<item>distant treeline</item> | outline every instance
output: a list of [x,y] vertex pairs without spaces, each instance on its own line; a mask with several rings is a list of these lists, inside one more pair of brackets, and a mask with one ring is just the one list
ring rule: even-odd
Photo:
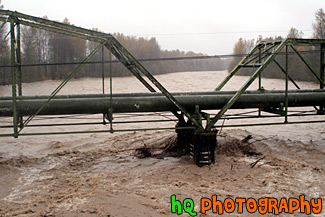
[[[25,26],[21,27],[21,35],[22,65],[35,64],[40,64],[37,66],[22,66],[22,82],[28,82],[48,80],[64,79],[78,64],[61,64],[64,63],[75,63],[82,62],[86,57],[98,44],[97,43],[81,39]],[[155,37],[148,39],[140,37],[126,36],[117,32],[114,36],[136,59],[150,59],[180,57],[204,56],[202,53],[186,52],[176,50],[170,51],[162,50]],[[158,74],[183,71],[224,70],[227,68],[222,59],[207,59],[203,60],[199,59],[189,60],[146,61],[141,62],[152,74]],[[6,66],[11,65],[10,58],[10,45],[8,39],[4,39],[8,32],[8,27],[5,27],[0,30],[0,47],[1,51],[0,58],[0,66]],[[102,77],[102,63],[94,63],[92,64],[87,64],[76,74],[75,78],[88,77]],[[132,76],[131,72],[120,63],[112,63],[112,72],[113,76]],[[11,69],[8,67],[0,67],[0,85],[11,84]],[[99,50],[89,62],[102,61],[102,50]],[[105,76],[109,76],[109,65],[107,62],[104,67],[105,71]],[[109,61],[109,54],[106,48],[104,50],[104,60]],[[63,23],[69,24],[68,19],[64,19]],[[112,60],[116,60],[113,55]]]
[[[316,78],[297,55],[294,52],[290,47],[289,50],[289,75],[295,80],[316,82],[318,80]],[[301,54],[315,72],[319,72],[320,68],[320,47],[308,46],[299,46],[295,49],[302,53]],[[240,38],[234,47],[233,52],[234,55],[243,54],[249,53],[253,48],[257,44],[261,41],[266,41],[283,40],[284,38],[280,36],[271,37],[267,38],[260,37],[255,41],[254,39],[250,40]],[[315,14],[315,21],[312,25],[313,27],[313,38],[318,39],[325,39],[325,14],[323,9],[319,9]],[[272,78],[285,78],[284,74],[276,64],[273,62],[263,71],[262,75],[263,77]],[[303,32],[298,30],[294,28],[291,28],[286,38],[303,38]],[[238,64],[242,57],[234,57],[229,65],[228,70],[229,72]],[[285,55],[280,54],[274,59],[285,69]],[[237,75],[251,75],[253,72],[253,70],[246,69],[242,69],[238,71]],[[285,53],[285,50],[281,51]]]

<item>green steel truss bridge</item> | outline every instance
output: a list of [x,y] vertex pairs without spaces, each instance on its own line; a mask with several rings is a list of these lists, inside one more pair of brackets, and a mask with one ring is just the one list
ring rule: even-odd
[[[22,136],[87,133],[109,133],[125,131],[175,129],[178,137],[178,149],[181,154],[190,154],[197,165],[208,165],[214,162],[217,132],[222,127],[229,127],[308,123],[317,123],[324,122],[325,104],[325,84],[324,67],[325,39],[287,39],[279,41],[265,42],[258,43],[249,54],[244,57],[239,63],[218,86],[215,90],[209,92],[171,93],[126,49],[110,34],[103,33],[7,10],[0,10],[0,20],[4,23],[10,23],[11,64],[12,95],[0,97],[0,118],[7,117],[12,117],[12,124],[7,125],[0,122],[0,137],[11,136],[15,137]],[[97,47],[83,60],[49,96],[23,96],[21,76],[23,72],[21,60],[21,33],[19,28],[23,25],[79,38],[99,43]],[[110,66],[110,90],[108,94],[59,95],[60,91],[93,56],[101,49],[108,49],[111,63],[112,58],[111,53],[150,91],[146,93],[114,94],[112,90],[112,72]],[[106,125],[104,130],[68,131],[53,131],[53,130],[28,133],[23,131],[28,127],[46,127],[79,125],[92,123],[38,124],[33,124],[34,117],[65,115],[73,114],[103,114],[103,119],[98,123]],[[139,114],[151,112],[171,112],[177,122],[175,127],[165,128],[159,127],[159,120],[130,121],[129,123],[142,123],[153,122],[157,123],[158,128],[138,128],[114,129],[113,125],[119,123],[112,118],[118,114]],[[289,47],[297,55],[319,82],[319,89],[302,89],[290,76],[288,53]],[[271,62],[275,63],[285,79],[285,90],[265,90],[262,86],[262,72],[269,66]],[[224,125],[225,113],[231,109],[256,109],[256,115],[247,115],[227,116],[228,119],[260,118],[271,117],[281,121],[273,122]],[[240,71],[249,67],[254,72],[245,83],[236,91],[222,91],[222,89],[230,79]],[[297,46],[317,47],[319,55],[320,69],[315,71],[298,50]],[[309,114],[301,113],[291,114],[287,107],[311,107],[313,111]],[[246,90],[258,78],[259,90],[251,91]],[[289,121],[290,116],[307,116],[305,121]],[[281,64],[274,58],[280,54],[285,56],[285,64]],[[1,129],[12,129],[12,133],[1,133]],[[289,81],[295,86],[296,90],[289,90]],[[310,120],[309,116],[317,116],[317,119]],[[212,115],[205,111],[217,111]]]

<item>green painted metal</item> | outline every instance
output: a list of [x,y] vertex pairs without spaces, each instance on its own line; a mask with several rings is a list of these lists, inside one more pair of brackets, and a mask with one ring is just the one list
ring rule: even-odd
[[[18,135],[23,136],[34,136],[51,135],[72,134],[77,134],[98,133],[107,133],[112,131],[108,130],[102,130],[100,131],[76,131],[58,132],[28,133],[21,133]],[[177,127],[173,128],[154,128],[136,129],[132,129],[114,130],[114,132],[118,132],[139,131],[146,131],[167,130],[195,130],[195,127]],[[264,123],[248,124],[228,125],[222,125],[224,126],[218,125],[217,125],[213,127],[219,128],[223,127],[224,128],[248,127],[263,126],[282,125],[285,123],[283,122],[273,122],[271,123]],[[325,121],[325,120],[318,120],[314,121],[292,121],[285,124],[304,124],[313,123],[311,124],[318,123],[324,123]],[[10,137],[14,136],[14,134],[0,134],[0,137]]]
[[[295,46],[322,46],[321,49],[324,49],[325,40],[288,39],[274,42],[261,42],[245,57],[241,61],[221,83],[215,90],[221,90],[223,87],[240,69],[249,67],[257,69],[247,82],[237,91],[230,94],[226,92],[216,92],[218,96],[208,93],[205,94],[199,93],[184,96],[184,93],[170,93],[151,75],[149,71],[110,34],[102,33],[62,23],[7,10],[0,10],[0,20],[11,23],[11,29],[16,23],[16,29],[17,37],[15,42],[15,31],[11,30],[12,69],[13,83],[13,93],[12,97],[0,97],[2,105],[10,101],[13,119],[14,133],[16,137],[22,129],[18,132],[18,128],[17,119],[23,114],[18,113],[25,111],[20,106],[28,101],[29,96],[22,96],[21,82],[20,31],[20,24],[97,42],[109,50],[110,62],[112,53],[123,65],[127,67],[130,71],[151,93],[144,93],[132,95],[112,94],[112,73],[110,64],[110,93],[105,96],[105,87],[104,56],[102,56],[102,82],[103,92],[98,98],[96,95],[72,96],[57,96],[58,93],[73,76],[85,63],[80,64],[53,92],[50,96],[38,96],[32,104],[40,107],[32,109],[35,113],[25,121],[25,125],[29,123],[36,115],[46,113],[48,106],[56,102],[73,103],[73,106],[78,106],[97,100],[101,103],[102,99],[106,100],[104,107],[106,109],[101,111],[110,123],[110,128],[109,132],[115,132],[112,127],[113,123],[113,113],[117,113],[129,110],[132,112],[137,112],[137,102],[142,103],[140,111],[157,111],[165,109],[172,112],[180,121],[184,121],[184,114],[198,133],[210,132],[215,124],[224,114],[229,108],[246,108],[254,106],[265,111],[269,105],[275,108],[280,108],[282,104],[285,109],[285,122],[287,122],[288,112],[288,106],[295,105],[292,100],[292,96],[296,97],[294,92],[288,90],[288,79],[299,89],[299,87],[289,75],[288,70],[288,45],[292,48],[317,78],[320,81],[321,89],[324,89],[324,58],[321,58],[321,67],[319,77],[310,67],[294,47]],[[285,73],[286,77],[286,86],[285,91],[277,94],[262,89],[262,72],[272,60],[278,65],[281,71]],[[316,97],[316,101],[320,99],[322,93],[318,92],[304,92],[305,90],[297,93],[300,97],[304,98],[301,105],[311,105],[315,106],[315,103],[310,103],[311,98]],[[273,58],[286,46],[286,70],[280,64]],[[259,76],[258,94],[246,90],[257,77]],[[215,108],[221,109],[216,116],[210,119],[209,114],[204,113],[200,110]],[[116,102],[124,102],[126,99],[135,104],[126,104],[126,108],[116,107]],[[208,121],[204,130],[202,123],[202,117]],[[266,102],[264,100],[271,94],[273,98]],[[60,108],[57,112],[62,114],[64,109]],[[323,108],[323,104],[317,102],[319,107]],[[250,100],[255,100],[255,104],[250,104]],[[66,109],[70,110],[70,105],[67,104]],[[143,76],[149,79],[150,83],[146,81]],[[16,84],[18,84],[18,97],[17,95]],[[104,54],[104,47],[102,47],[102,54]],[[155,93],[158,89],[161,93]],[[323,51],[320,55],[324,57]],[[303,94],[314,94],[308,96]],[[69,97],[66,102],[65,97]],[[261,115],[261,110],[259,110],[259,115]],[[244,102],[240,100],[249,100]],[[44,104],[36,104],[42,102]],[[17,105],[17,98],[19,102]],[[105,125],[105,118],[103,122]]]
[[[260,92],[262,89],[262,72],[260,72],[258,76],[259,76],[258,89]],[[261,51],[261,47],[259,47],[258,52],[258,63],[261,64],[262,62],[262,58],[261,54],[262,56]],[[259,107],[258,112],[258,116],[261,116],[261,110]]]
[[[285,106],[285,122],[287,122],[287,102],[288,80],[290,80],[298,89],[299,87],[289,75],[288,72],[288,52],[286,47],[286,69],[285,71],[275,59],[275,56],[285,47],[290,46],[299,57],[306,65],[315,76],[320,82],[320,84],[324,86],[324,79],[320,79],[314,71],[301,55],[293,46],[322,46],[325,42],[325,40],[321,39],[286,39],[286,40],[271,42],[261,42],[245,57],[241,61],[230,73],[221,83],[215,90],[220,90],[230,79],[233,76],[239,71],[241,67],[254,67],[259,66],[259,67],[250,78],[244,85],[223,108],[219,112],[212,120],[210,124],[206,128],[206,130],[210,130],[211,128],[233,104],[243,92],[245,90],[246,90],[255,79],[258,74],[259,76],[259,89],[261,85],[261,81],[260,74],[267,66],[272,60],[280,67],[281,71],[285,73],[286,77],[286,95],[284,104]],[[260,49],[264,47],[263,57],[261,57]],[[263,58],[264,62],[260,62]],[[253,63],[256,59],[258,60]],[[259,51],[257,54],[256,51]]]
[[43,103],[35,113],[28,117],[24,123],[24,125],[21,129],[20,132],[24,127],[24,126],[28,125],[32,119],[42,111],[51,101],[62,88],[70,81],[79,70],[83,67],[85,62],[89,61],[96,53],[99,49],[105,45],[106,44],[99,44],[85,59],[81,64],[76,67],[62,83],[52,92],[50,97]]
[[[96,125],[103,125],[103,122],[80,122],[76,123],[64,123],[42,124],[30,124],[25,127],[30,128],[35,127],[33,128],[42,127],[47,127],[68,126],[75,126]],[[149,123],[170,122],[178,122],[177,126],[180,127],[179,123],[180,123],[178,119],[167,119],[163,120],[153,119],[143,119],[145,120],[135,121],[115,121],[112,123],[117,124],[134,124]],[[222,118],[225,122],[225,120],[254,119],[259,119],[263,118],[264,119],[271,118],[276,119],[274,118],[279,118],[282,116],[276,115],[266,115],[264,114],[260,116],[253,115],[249,116],[244,115],[242,116],[236,116],[238,115],[233,116],[229,116]],[[300,115],[298,111],[296,112],[298,113],[288,114],[289,117],[302,117],[315,116],[315,113],[301,114]],[[13,128],[13,125],[2,125],[0,128]],[[210,114],[206,114],[205,120],[208,121],[209,115]],[[195,128],[191,125],[189,125],[184,122],[183,121],[184,126],[189,126]],[[62,116],[59,118],[63,118]],[[145,116],[147,115],[142,115]]]
[[320,88],[323,89],[324,89],[325,85],[324,86],[325,80],[325,59],[324,61],[325,55],[325,44],[323,44],[321,45],[320,54],[320,77],[321,81],[322,81],[324,82],[320,82]]
[[296,47],[295,49],[292,45],[291,47],[294,51],[304,63],[313,74],[322,85],[325,85],[325,82],[321,80],[319,76],[317,74],[308,63],[296,49]]
[[[264,64],[263,60],[264,61],[274,52],[269,52],[273,49],[278,46],[278,41],[274,43],[269,43],[267,44],[261,43],[256,46],[250,53],[248,56],[250,57],[244,61],[240,66],[240,67],[245,68],[254,68],[262,66]],[[263,47],[263,52],[260,53],[260,51]],[[268,46],[270,47],[267,47]],[[253,62],[254,61],[256,62]]]
[[[274,59],[273,62],[279,67],[280,71],[284,73],[285,77],[286,76],[286,72],[284,68],[283,70],[283,68],[279,63],[279,62]],[[301,89],[299,85],[295,82],[289,74],[288,73],[288,78],[297,89]]]
[[243,58],[237,65],[219,85],[215,90],[216,91],[220,91],[226,84],[236,73],[240,68],[240,65],[249,57],[247,56]]
[[109,93],[110,97],[109,110],[108,112],[109,116],[110,128],[110,132],[113,133],[113,107],[112,109],[113,103],[113,90],[112,73],[112,62],[111,64],[112,56],[111,47],[109,47],[109,58],[110,64],[109,68],[110,80],[110,91]]
[[[142,65],[142,64],[133,57],[115,38],[111,41],[113,42],[112,46],[113,50],[117,51],[117,48],[120,52],[121,55],[122,53],[125,59],[124,61],[120,61],[130,70],[138,69],[136,70],[138,70],[144,75],[162,92],[170,102],[174,104],[174,106],[180,110],[197,128],[199,131],[203,129],[202,125],[200,125],[185,108],[166,90],[160,83],[160,82],[153,77]],[[116,57],[115,53],[114,54]]]
[[0,14],[10,16],[16,17],[18,19],[25,19],[19,21],[21,24],[56,32],[77,37],[99,42],[101,43],[105,42],[109,42],[106,46],[110,46],[111,50],[118,59],[145,85],[151,92],[156,92],[141,76],[141,74],[145,75],[176,107],[181,110],[194,125],[199,129],[204,129],[191,115],[154,77],[120,44],[112,35],[108,34],[100,33],[82,28],[70,25],[35,17],[20,13],[6,10],[0,10]]
[[[115,44],[116,42],[115,38],[111,34],[101,33],[95,31],[89,30],[83,28],[77,27],[70,25],[44,19],[31,16],[16,12],[0,10],[0,14],[7,15],[15,16],[17,20],[22,18],[33,21],[35,22],[32,22],[24,20],[19,20],[19,23],[36,28],[42,29],[62,34],[76,37],[96,42],[100,43],[109,42],[111,45],[115,40]],[[138,79],[144,85],[151,91],[153,92],[155,91],[140,75],[137,71],[130,69],[130,70]],[[114,54],[123,64],[123,57],[119,55],[119,50],[125,50],[121,44]],[[6,21],[5,19],[2,20]]]
[[84,59],[81,64],[80,64],[69,74],[65,80],[61,82],[57,88],[51,93],[51,96],[52,98],[66,85],[75,75],[84,65],[87,62],[97,53],[97,51],[105,45],[105,43],[101,43],[103,44],[100,44]]
[[[72,31],[77,32],[91,36],[103,38],[107,38],[114,37],[110,34],[108,34],[91,30],[75,26],[59,22],[46,19],[32,16],[17,12],[16,10],[15,12],[8,10],[0,10],[0,15],[16,17],[21,19],[33,21],[33,22],[43,24],[49,26],[55,26],[64,30],[68,30]],[[7,18],[3,18],[4,21]],[[21,23],[24,20],[20,20]]]
[[[292,78],[289,74],[288,72],[288,78],[291,82],[297,89],[301,90],[301,88]],[[286,76],[286,72],[284,68],[283,70],[283,68],[274,58],[273,62],[279,67],[280,71],[284,73],[285,77]],[[315,110],[319,111],[317,110],[320,110],[315,106],[314,105]],[[289,91],[290,93],[290,90]]]
[[325,59],[324,61],[325,55],[325,44],[323,44],[321,45],[320,54],[320,77],[321,81],[322,81],[324,82],[320,82],[320,88],[323,89],[324,89],[325,85],[324,86],[325,80]]
[[[320,89],[324,89],[325,85],[324,86],[325,80],[325,59],[324,61],[325,55],[325,43],[321,45],[320,54],[320,79],[324,82],[320,82]],[[318,111],[320,115],[321,114],[325,114],[325,108],[324,106],[320,106]]]
[[[227,83],[241,68],[252,67],[260,67],[262,63],[263,59],[265,61],[266,58],[270,56],[270,50],[279,45],[280,41],[277,41],[273,42],[267,42],[269,43],[261,42],[255,46],[251,52],[241,60],[238,64],[229,74],[219,85],[215,90],[220,91]],[[257,62],[250,64],[252,61],[257,60]],[[262,48],[264,48],[262,52],[260,52]],[[266,46],[270,46],[268,47],[266,49]]]
[[20,25],[18,22],[16,25],[16,29],[17,35],[16,40],[17,44],[16,48],[16,52],[17,70],[17,76],[18,92],[18,96],[22,96],[22,79],[21,58],[21,42],[20,37],[21,39],[20,32]]
[[[102,58],[102,65],[101,63],[102,69],[102,92],[104,96],[105,92],[105,59],[104,50],[104,46],[102,46],[101,52],[102,56],[101,54]],[[103,124],[105,124],[106,123],[105,118],[105,114],[103,114]]]
[[[241,66],[251,65],[250,67],[261,66],[259,65],[263,62],[261,61],[266,59],[270,54],[270,50],[275,49],[273,48],[277,46],[276,42],[275,44],[271,44],[268,48],[265,47],[269,45],[266,45],[262,43],[262,44],[257,45],[256,48],[258,48],[258,50],[256,49],[251,51],[251,55],[249,56],[253,57],[247,60],[243,62],[245,63]],[[259,61],[257,62],[258,63],[248,64],[254,61],[255,60]],[[263,47],[263,50],[260,54],[260,51]],[[256,52],[258,51],[258,53],[256,55],[255,51]]]
[[104,46],[100,47],[102,48],[101,52],[102,56],[102,65],[101,63],[102,69],[102,93],[105,94],[105,59],[104,50]]
[[17,106],[17,102],[16,98],[17,94],[16,85],[16,60],[15,62],[16,55],[15,42],[16,44],[15,33],[15,23],[13,18],[10,18],[10,32],[11,38],[10,42],[11,46],[11,62],[12,68],[11,66],[12,80],[12,103],[13,119],[14,131],[13,135],[16,139],[18,136],[18,121]]
[[[25,126],[29,128],[34,127],[48,127],[67,126],[76,126],[95,125],[103,125],[103,123],[101,122],[81,122],[77,123],[71,123],[53,124],[32,124]],[[131,124],[149,123],[168,122],[177,122],[177,119],[165,120],[158,120],[154,119],[156,120],[151,120],[133,121],[115,121],[112,123],[117,124]],[[0,126],[0,128],[13,128],[13,126],[11,125],[3,125],[5,126]],[[193,127],[192,125],[191,127]]]
[[[259,78],[258,89],[261,90],[262,86],[262,73],[263,72],[259,73]],[[261,64],[262,63],[261,54],[261,48],[259,48],[258,53],[258,63]]]
[[291,38],[289,39],[288,40],[288,45],[297,46],[322,46],[320,45],[325,44],[325,39],[301,39]]
[[289,60],[288,51],[288,47],[286,44],[285,48],[286,62],[286,71],[285,69],[286,73],[285,86],[285,121],[283,122],[288,123],[288,86],[289,86],[288,82],[289,66]]
[[281,122],[262,123],[250,124],[242,124],[224,125],[216,125],[213,127],[219,128],[223,127],[224,128],[229,128],[246,127],[264,126],[282,125],[287,124],[300,124],[317,123],[325,123],[325,120],[317,120],[315,121],[293,121],[285,123],[283,121]]
[[[283,48],[286,45],[287,41],[288,40],[285,40],[281,42],[275,50],[272,55],[271,55],[265,60],[264,64],[257,69],[249,79],[239,90],[226,104],[219,112],[211,121],[209,125],[206,126],[206,130],[209,131],[210,131],[213,126],[222,116],[236,101],[240,96],[253,82],[256,78],[267,66]],[[252,52],[254,52],[258,49],[257,48],[259,45],[255,47]]]
[[[233,95],[238,91],[211,91],[207,92],[172,92],[171,94],[174,96],[186,96],[209,95]],[[110,94],[76,94],[74,95],[57,95],[52,99],[63,99],[84,98],[110,98]],[[161,93],[154,92],[156,93],[128,93],[112,94],[112,98],[121,97],[146,97],[165,96]],[[246,90],[243,94],[247,95],[252,94],[254,95],[263,93],[265,94],[270,93],[268,94],[284,93],[284,90],[271,90],[263,89],[261,90]],[[288,93],[322,93],[325,91],[322,89],[297,89],[293,90],[288,90]],[[28,100],[47,99],[51,97],[48,95],[37,95],[33,96],[17,96],[16,99],[19,100]],[[12,100],[12,97],[8,96],[0,96],[0,101],[8,100]]]
[[141,76],[141,72],[137,66],[133,63],[135,58],[133,56],[131,60],[127,55],[128,53],[126,50],[121,44],[116,41],[118,40],[114,40],[114,42],[115,46],[114,47],[112,40],[110,44],[106,45],[107,49],[108,49],[113,53],[115,57],[117,57],[120,61],[141,83],[151,92],[156,92],[156,90]]
[[[18,23],[16,23],[16,31],[17,35],[16,40],[17,45],[16,48],[16,52],[17,70],[17,78],[18,92],[18,96],[22,96],[22,78],[21,55],[21,35],[20,24]],[[23,126],[23,117],[21,116],[18,117],[19,127],[22,128]]]
[[[162,96],[120,97],[113,97],[111,106],[109,102],[110,98],[101,96],[97,98],[82,97],[76,98],[54,98],[50,101],[47,99],[26,99],[17,101],[17,110],[22,115],[32,115],[36,113],[40,115],[54,115],[77,114],[99,114],[108,113],[110,106],[115,113],[146,112],[175,111],[179,111],[163,94]],[[179,95],[174,97],[187,109],[196,108],[192,112],[197,121],[201,123],[200,110],[210,110],[221,109],[233,98],[233,94],[216,94],[214,95]],[[285,98],[285,90],[280,93],[266,93],[257,91],[257,94],[242,94],[233,105],[232,109],[259,108],[278,108]],[[313,106],[323,106],[325,103],[325,90],[317,92],[312,91],[308,92],[288,93],[288,106],[292,107]],[[12,116],[13,112],[11,106],[13,101],[9,100],[4,100],[0,102],[0,116]],[[42,110],[38,109],[43,106]]]
[[101,43],[105,42],[107,39],[93,36],[86,35],[78,32],[71,31],[64,29],[59,28],[54,26],[43,25],[38,23],[34,23],[22,20],[18,20],[20,24],[32,27],[49,31],[65,35],[70,36],[77,37],[83,39],[92,41],[96,42]]

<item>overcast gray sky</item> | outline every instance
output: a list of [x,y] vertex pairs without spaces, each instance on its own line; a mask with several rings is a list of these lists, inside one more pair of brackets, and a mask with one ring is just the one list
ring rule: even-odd
[[61,21],[66,17],[75,25],[87,28],[97,28],[107,33],[119,32],[128,35],[143,37],[156,37],[162,49],[172,50],[177,49],[204,53],[209,55],[226,54],[231,53],[235,42],[241,37],[248,39],[256,39],[260,34],[264,37],[279,35],[286,36],[290,28],[293,27],[304,32],[304,38],[312,37],[312,23],[315,19],[315,11],[321,8],[325,9],[325,0],[274,0],[270,1],[262,0],[168,0],[94,0],[90,1],[76,0],[2,0],[5,9],[12,10],[40,17],[47,15],[49,19]]

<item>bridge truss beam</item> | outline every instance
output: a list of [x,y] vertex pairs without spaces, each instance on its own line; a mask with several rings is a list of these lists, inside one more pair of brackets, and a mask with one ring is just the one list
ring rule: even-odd
[[[110,34],[95,31],[71,25],[32,16],[17,12],[5,10],[0,10],[0,21],[10,24],[12,91],[12,97],[0,97],[0,116],[12,116],[13,134],[0,134],[0,136],[12,136],[16,138],[20,135],[37,135],[60,134],[60,132],[22,133],[22,131],[36,116],[45,115],[86,114],[102,113],[104,118],[101,124],[106,124],[106,118],[110,124],[110,130],[96,131],[62,132],[61,133],[115,132],[133,130],[157,130],[157,128],[113,130],[113,114],[128,112],[147,112],[170,111],[179,120],[175,127],[179,140],[179,151],[186,154],[191,154],[198,165],[214,163],[214,150],[216,143],[216,128],[221,125],[215,125],[218,121],[225,118],[225,114],[229,109],[258,108],[258,117],[262,117],[261,112],[264,111],[285,117],[283,124],[293,123],[288,120],[288,106],[313,106],[318,114],[325,114],[324,97],[325,77],[324,73],[325,67],[324,61],[325,39],[288,39],[270,42],[261,42],[255,46],[249,54],[242,59],[239,63],[219,85],[214,92],[196,93],[171,93],[124,47]],[[32,27],[100,43],[67,77],[49,96],[22,96],[21,76],[22,72],[20,34],[20,25],[24,25]],[[66,96],[58,95],[61,90],[97,51],[104,48],[108,49],[111,61],[111,53],[152,93],[128,94],[112,94],[112,72],[110,66],[110,93],[105,95],[103,86],[103,93],[99,95],[84,95]],[[294,52],[316,78],[320,85],[320,90],[302,90],[298,84],[292,78],[288,60],[289,48]],[[281,91],[265,91],[262,87],[262,74],[273,61],[284,75],[285,81],[285,89]],[[238,91],[230,92],[221,90],[240,70],[250,68],[254,71],[250,77]],[[320,47],[320,68],[318,73],[300,53],[296,46]],[[259,86],[258,91],[252,92],[246,90],[259,77]],[[276,59],[279,54],[285,52],[285,65],[281,65]],[[202,110],[218,110],[214,117],[210,118],[210,114]],[[299,90],[295,91],[289,90],[289,80]],[[24,116],[30,116],[24,121]],[[0,126],[1,129],[9,126]]]

